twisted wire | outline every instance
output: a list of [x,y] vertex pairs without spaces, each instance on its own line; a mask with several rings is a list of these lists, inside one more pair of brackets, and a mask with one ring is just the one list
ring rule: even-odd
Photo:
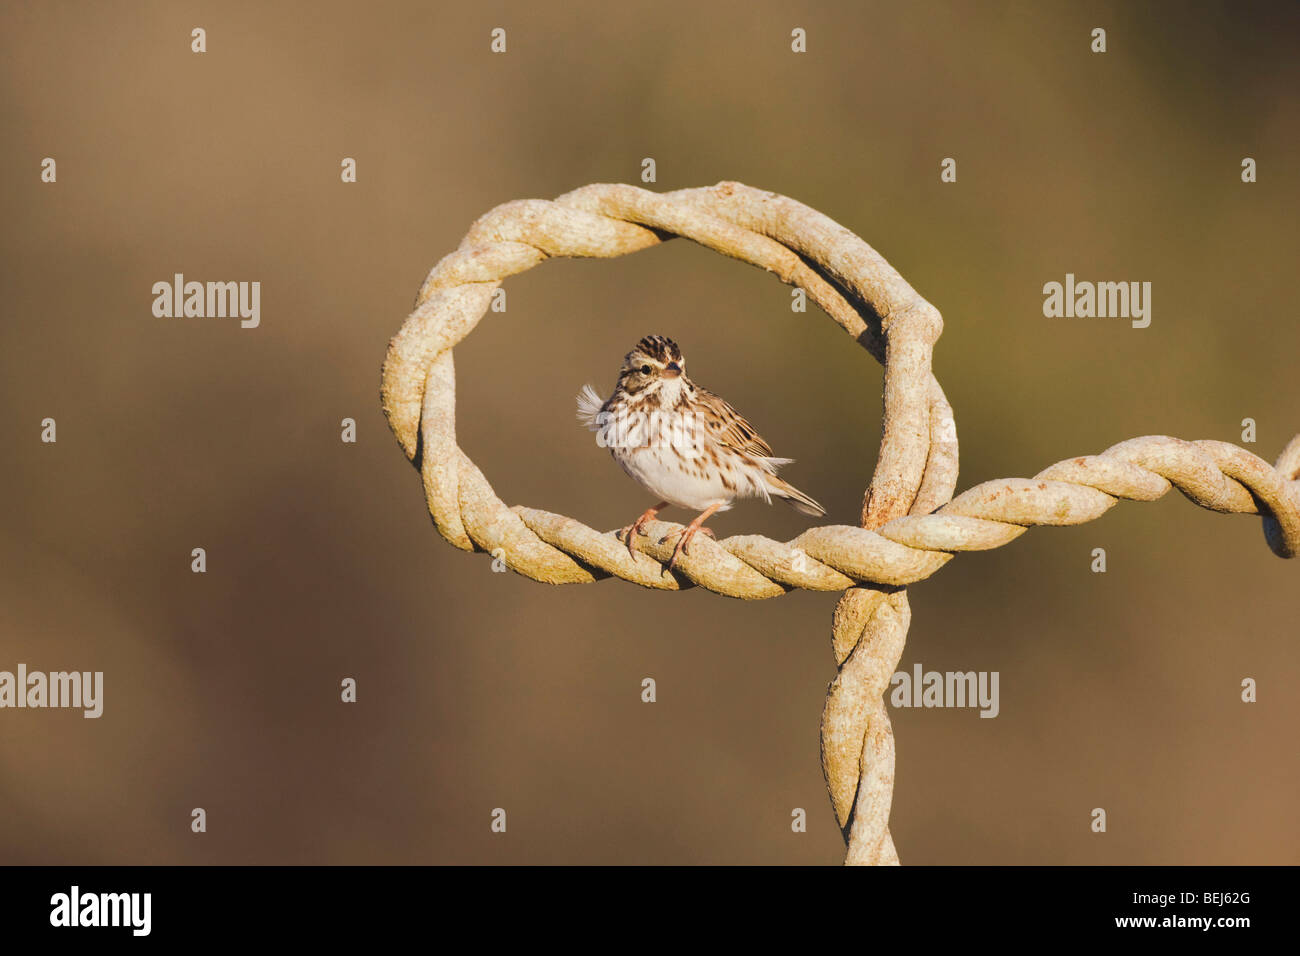
[[[834,614],[832,641],[838,672],[828,689],[822,723],[821,753],[828,790],[847,845],[846,864],[898,864],[888,825],[894,775],[894,740],[883,696],[904,648],[911,612],[904,586],[931,576],[958,552],[996,549],[1037,525],[1075,525],[1096,519],[1121,499],[1151,501],[1176,488],[1195,504],[1212,511],[1261,515],[1269,548],[1284,558],[1300,553],[1300,440],[1294,437],[1273,466],[1233,444],[1152,436],[1123,441],[1098,455],[1061,460],[1032,478],[987,481],[954,498],[959,450],[952,409],[931,370],[932,349],[943,327],[939,314],[864,240],[817,211],[780,195],[726,181],[710,187],[657,194],[625,185],[592,184],[550,201],[524,199],[497,207],[475,222],[458,248],[435,266],[421,287],[415,309],[388,345],[381,396],[388,421],[409,460],[419,468],[430,515],[441,536],[460,549],[492,552],[519,574],[550,584],[583,583],[613,576],[650,588],[676,590],[697,586],[734,598],[764,600],[797,588],[844,592]],[[885,367],[884,408],[877,466],[864,495],[860,524],[814,527],[787,543],[751,534],[715,541],[698,536],[669,573],[676,523],[650,522],[634,554],[611,532],[599,532],[569,517],[521,506],[507,507],[456,441],[453,349],[481,320],[502,280],[556,256],[614,257],[644,249],[678,236],[766,270],[801,290]]]
[[647,587],[677,590],[694,584],[731,597],[750,599],[772,598],[793,589],[842,590],[863,583],[904,586],[931,576],[958,552],[988,550],[1010,543],[1032,526],[1073,526],[1097,519],[1122,499],[1151,502],[1175,487],[1197,505],[1216,512],[1263,515],[1267,544],[1282,558],[1300,553],[1300,486],[1296,462],[1287,467],[1288,453],[1300,449],[1299,435],[1275,467],[1239,447],[1219,441],[1184,441],[1162,435],[1126,440],[1097,455],[1059,461],[1030,479],[1010,478],[989,481],[971,488],[931,514],[898,517],[873,530],[840,525],[816,527],[785,543],[757,535],[734,536],[716,541],[697,537],[671,574],[662,569],[673,552],[673,541],[658,541],[682,525],[653,521],[637,555],[631,556],[613,532],[600,533],[570,518],[520,506],[512,510],[540,539],[581,562],[573,580],[590,580],[613,575]]

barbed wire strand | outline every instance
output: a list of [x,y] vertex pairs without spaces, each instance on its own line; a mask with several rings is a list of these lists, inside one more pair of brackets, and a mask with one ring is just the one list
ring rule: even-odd
[[[429,513],[441,536],[460,549],[494,552],[515,572],[549,584],[592,582],[612,575],[652,589],[677,590],[698,586],[730,597],[764,600],[795,588],[844,591],[833,618],[832,643],[839,672],[828,689],[822,724],[822,760],[832,804],[848,845],[846,863],[897,864],[898,858],[888,827],[894,772],[894,738],[883,696],[904,647],[911,612],[904,586],[932,575],[958,552],[998,548],[1036,525],[1072,525],[1094,520],[1120,500],[1155,500],[1174,487],[1199,506],[1218,512],[1260,514],[1269,547],[1282,558],[1300,553],[1300,434],[1273,465],[1229,443],[1150,436],[1122,442],[1097,455],[1060,461],[1035,476],[987,481],[954,498],[959,450],[952,409],[931,370],[931,352],[943,326],[939,313],[864,241],[829,218],[787,197],[724,181],[716,186],[658,194],[627,185],[596,183],[550,201],[524,199],[499,206],[475,222],[457,250],[438,262],[422,286],[414,310],[389,345],[381,393],[388,421],[409,459],[420,468]],[[682,525],[652,521],[633,555],[613,532],[599,532],[569,517],[504,503],[456,441],[453,348],[477,326],[501,281],[555,256],[614,257],[644,249],[678,236],[766,270],[801,290],[885,367],[884,410],[877,467],[865,491],[860,526],[815,527],[786,543],[755,535],[695,539],[670,573],[665,568],[675,545],[659,541]]]

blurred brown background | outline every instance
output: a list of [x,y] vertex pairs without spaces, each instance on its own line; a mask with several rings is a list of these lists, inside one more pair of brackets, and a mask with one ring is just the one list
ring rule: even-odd
[[[7,3],[1,15],[3,175],[0,668],[104,670],[105,715],[96,722],[71,711],[0,711],[0,861],[11,863],[838,863],[843,850],[820,776],[818,738],[835,595],[802,593],[750,605],[695,591],[671,596],[614,582],[554,589],[503,573],[442,543],[378,406],[379,365],[427,270],[494,204],[604,181],[637,182],[642,157],[658,160],[658,190],[734,179],[796,197],[842,222],[877,247],[946,318],[934,365],[957,412],[965,488],[1149,433],[1240,442],[1240,420],[1258,421],[1257,453],[1271,461],[1300,425],[1296,307],[1297,15],[1284,5],[673,3],[648,4]],[[1297,863],[1298,566],[1268,552],[1257,519],[1211,515],[1173,494],[1154,504],[1125,503],[1083,528],[1035,530],[1001,551],[960,557],[911,592],[914,617],[902,668],[1000,670],[1001,716],[982,721],[973,710],[894,710],[898,755],[892,830],[904,863]],[[758,271],[680,241],[617,261],[556,261],[507,282],[509,312],[489,315],[457,352],[460,441],[505,498],[615,528],[650,502],[573,421],[573,395],[587,381],[608,392],[623,352],[649,331],[676,337],[697,379],[734,402],[793,465],[786,474],[851,524],[875,462],[881,370],[821,313],[791,314],[787,289]],[[1153,324],[1043,318],[1041,286],[1069,272],[1082,279],[1152,281]],[[154,319],[150,286],[172,277],[262,282],[262,327],[242,331],[235,319]],[[806,519],[752,502],[715,520],[717,532],[795,536]],[[1109,53],[1088,52],[1092,27],[1108,28]],[[508,29],[508,54],[488,54],[494,26]],[[339,183],[343,156],[359,160],[359,183]],[[1108,549],[1109,574],[1089,573],[1092,548]],[[342,677],[358,679],[359,703],[339,703]],[[1259,183],[1240,183],[1241,157],[1258,159]],[[1238,701],[1244,676],[1260,681],[1257,705]],[[339,442],[342,417],[359,421],[358,445]],[[508,809],[508,834],[488,832],[493,807]],[[808,809],[809,833],[790,833],[791,808]],[[38,181],[43,156],[57,158],[58,184]],[[208,834],[190,833],[190,808],[207,809]],[[43,417],[58,419],[58,444],[38,441]],[[958,183],[940,184],[939,161],[957,158]],[[639,702],[642,677],[658,680],[659,703]],[[1088,831],[1095,806],[1110,812],[1107,835]],[[789,52],[792,27],[808,30],[808,54]],[[208,53],[190,53],[192,27],[207,29]],[[202,546],[209,573],[190,573],[190,549]]]

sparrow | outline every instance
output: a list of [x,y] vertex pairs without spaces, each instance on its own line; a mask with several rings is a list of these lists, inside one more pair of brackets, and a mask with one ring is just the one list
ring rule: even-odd
[[692,381],[686,374],[686,362],[678,344],[663,335],[647,335],[624,358],[613,393],[604,401],[589,383],[577,394],[578,420],[597,435],[624,471],[659,501],[620,531],[631,553],[636,536],[645,534],[643,526],[671,505],[699,513],[681,534],[667,567],[670,571],[698,532],[715,536],[704,524],[713,514],[730,509],[737,499],[758,497],[769,503],[778,497],[806,515],[823,516],[826,511],[818,502],[777,475],[777,468],[793,460],[773,456],[771,447],[726,400]]

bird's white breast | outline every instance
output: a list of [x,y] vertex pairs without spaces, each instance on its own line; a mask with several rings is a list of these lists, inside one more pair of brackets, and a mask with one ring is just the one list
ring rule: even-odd
[[627,474],[657,497],[679,507],[701,512],[716,504],[721,504],[719,511],[728,510],[737,493],[734,487],[730,489],[723,483],[721,470],[706,455],[684,456],[680,450],[672,447],[613,447],[611,452]]

